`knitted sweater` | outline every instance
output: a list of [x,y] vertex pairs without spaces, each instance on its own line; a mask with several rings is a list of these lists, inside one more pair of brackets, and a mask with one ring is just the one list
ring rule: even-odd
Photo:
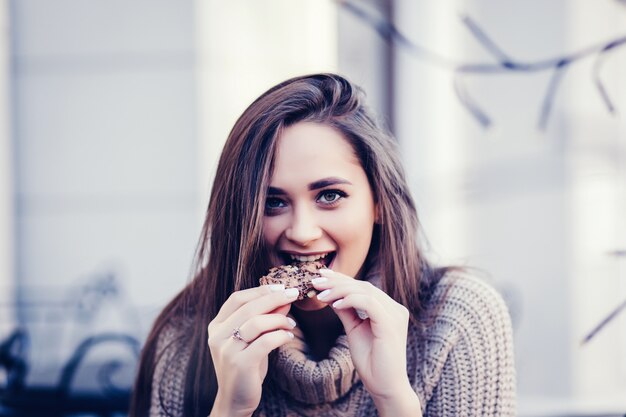
[[[412,385],[420,400],[424,416],[516,416],[515,381],[511,323],[506,306],[496,291],[476,278],[461,273],[450,273],[440,281],[426,308],[434,309],[443,300],[433,319],[425,329],[420,330],[413,324],[409,325],[407,343],[407,372]],[[270,364],[260,405],[254,415],[262,417],[329,416],[378,416],[373,400],[362,384],[352,362],[346,336],[340,336],[329,353],[329,357],[318,362],[310,359],[302,335],[296,331],[296,336],[292,342],[277,349],[270,356]],[[160,336],[157,349],[161,354],[154,370],[150,417],[174,416],[182,417],[183,385],[189,354],[187,344],[175,344],[185,327],[178,325],[167,328]]]

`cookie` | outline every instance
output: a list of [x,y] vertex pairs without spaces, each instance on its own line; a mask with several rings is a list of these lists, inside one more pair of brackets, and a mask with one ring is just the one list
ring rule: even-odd
[[317,277],[322,277],[317,271],[325,266],[322,263],[315,261],[313,262],[304,262],[271,268],[268,274],[259,279],[260,285],[280,284],[284,284],[285,288],[297,288],[299,291],[298,300],[302,300],[306,298],[311,298],[318,293],[311,284],[311,279]]

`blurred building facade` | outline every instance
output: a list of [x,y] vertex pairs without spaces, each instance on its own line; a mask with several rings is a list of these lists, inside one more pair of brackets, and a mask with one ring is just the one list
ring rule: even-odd
[[10,24],[10,118],[11,186],[14,273],[3,298],[13,295],[2,307],[15,316],[16,321],[30,331],[29,383],[42,384],[55,382],[60,368],[86,336],[111,331],[142,337],[159,307],[184,284],[197,234],[197,108],[194,4],[190,1],[66,1],[54,2],[22,0],[5,2]]
[[[9,25],[8,8],[5,0],[0,5],[0,33],[6,34],[0,40],[0,181],[0,286],[5,293],[12,294],[15,281],[14,266],[13,199],[12,138],[10,132],[10,73],[9,34]],[[4,334],[12,328],[15,322],[14,317],[8,309],[0,309],[0,334]],[[1,296],[0,302],[8,301],[9,297]]]
[[[593,77],[594,55],[569,66],[557,89],[546,125],[537,127],[552,71],[518,72],[464,76],[460,83],[491,119],[489,127],[481,126],[456,95],[454,71],[405,46],[384,41],[370,23],[337,2],[312,0],[157,1],[5,0],[0,15],[6,35],[0,48],[0,302],[0,333],[19,323],[31,327],[37,367],[50,375],[86,335],[113,329],[143,338],[159,309],[187,282],[217,159],[231,125],[250,101],[276,82],[298,74],[336,70],[359,82],[398,138],[432,258],[437,262],[478,267],[503,292],[514,318],[521,414],[538,415],[555,403],[580,400],[615,405],[626,390],[626,317],[619,318],[588,344],[580,347],[581,337],[626,296],[625,248],[626,224],[626,121],[622,115],[626,107],[626,47],[609,55],[600,74],[617,111],[611,115],[600,98]],[[463,23],[462,16],[470,16],[510,56],[527,63],[562,56],[626,35],[622,29],[626,8],[620,1],[512,1],[496,4],[477,1],[352,1],[379,22],[392,21],[406,38],[457,63],[497,63],[497,58]],[[76,298],[92,299],[71,289],[99,281],[99,310],[90,312],[90,320],[72,324],[59,316],[61,309],[77,308]]]
[[[409,161],[407,165],[423,223],[434,252],[442,261],[473,266],[485,270],[507,297],[514,320],[521,411],[534,409],[532,404],[557,403],[595,401],[619,402],[626,390],[626,317],[619,318],[585,346],[580,344],[585,334],[625,298],[624,258],[615,254],[625,247],[626,179],[624,117],[607,109],[594,78],[594,66],[603,59],[599,76],[617,109],[626,109],[626,91],[623,78],[626,68],[626,50],[616,51],[610,57],[595,53],[573,61],[562,75],[555,74],[555,67],[534,71],[514,71],[463,75],[456,82],[450,69],[402,48],[395,54],[395,130]],[[505,59],[526,64],[571,58],[584,49],[605,45],[624,36],[623,21],[626,11],[623,2],[544,1],[488,3],[477,1],[439,3],[395,1],[395,23],[406,37],[456,63],[490,65]],[[462,103],[454,88],[460,89],[490,118],[491,124],[484,128]],[[541,125],[546,95],[556,76],[558,80],[547,121]],[[470,18],[495,46],[473,33],[463,19]]]

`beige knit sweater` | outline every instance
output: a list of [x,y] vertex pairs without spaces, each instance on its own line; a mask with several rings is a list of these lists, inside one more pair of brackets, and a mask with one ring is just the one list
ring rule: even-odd
[[[449,273],[439,284],[429,304],[430,309],[446,296],[432,323],[421,335],[415,326],[409,325],[407,345],[407,371],[413,386],[421,401],[423,415],[428,416],[512,416],[516,415],[515,378],[511,326],[507,308],[496,291],[479,279],[459,273]],[[270,357],[270,370],[264,386],[262,400],[254,416],[279,417],[308,416],[378,416],[372,399],[360,381],[351,359],[346,337],[340,336],[326,359],[317,362],[306,357],[307,348],[300,333],[293,342],[274,351]],[[189,354],[185,343],[179,346],[166,349],[156,366],[153,383],[150,416],[167,416],[182,417],[183,385]],[[172,326],[162,333],[158,345],[158,351],[175,341],[181,333],[181,326]]]

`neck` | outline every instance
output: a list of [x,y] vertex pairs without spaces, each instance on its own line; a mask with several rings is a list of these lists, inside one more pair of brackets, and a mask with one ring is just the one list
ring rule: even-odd
[[334,345],[338,336],[344,332],[342,324],[338,317],[330,306],[317,310],[308,311],[300,309],[294,306],[290,311],[296,320],[304,336],[306,344],[308,345],[312,359],[318,361],[327,358],[330,350]]

